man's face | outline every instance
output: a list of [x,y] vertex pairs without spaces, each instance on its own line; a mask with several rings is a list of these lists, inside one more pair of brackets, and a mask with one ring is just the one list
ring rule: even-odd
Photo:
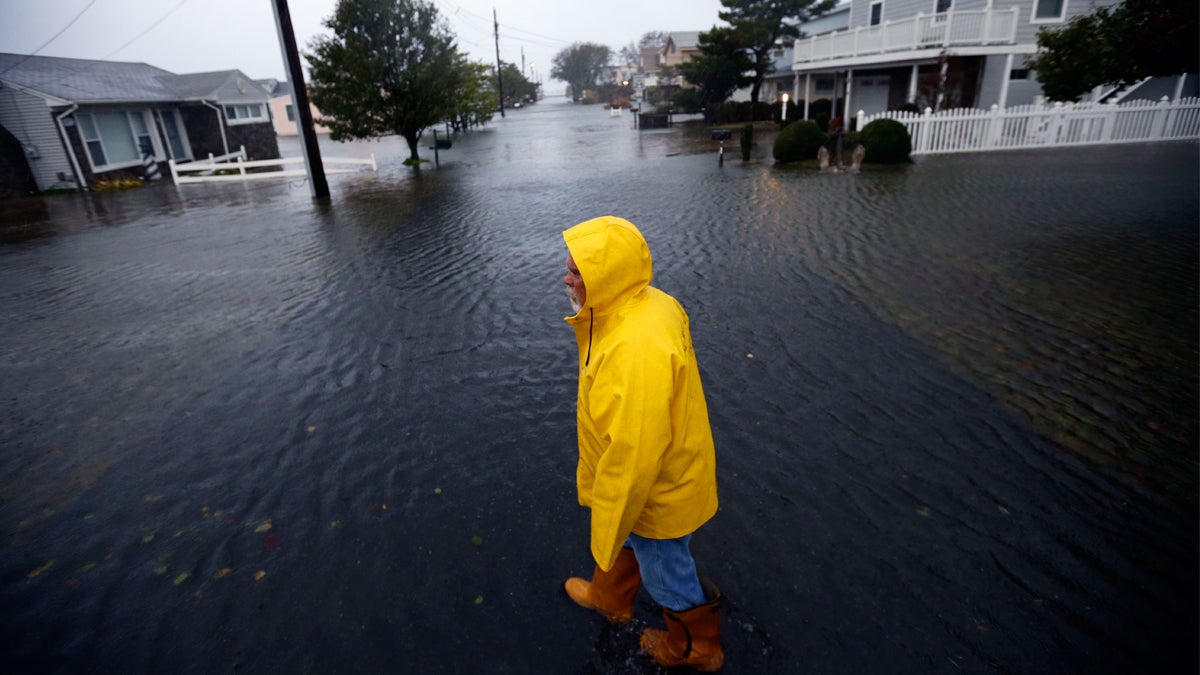
[[569,253],[567,260],[567,273],[564,278],[564,282],[573,307],[577,314],[584,305],[586,301],[586,288],[582,277],[578,268]]

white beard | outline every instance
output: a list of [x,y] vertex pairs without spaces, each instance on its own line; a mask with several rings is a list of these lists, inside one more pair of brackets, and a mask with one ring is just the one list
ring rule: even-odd
[[582,305],[578,301],[571,289],[567,287],[566,291],[569,300],[574,314],[578,314],[582,309]]

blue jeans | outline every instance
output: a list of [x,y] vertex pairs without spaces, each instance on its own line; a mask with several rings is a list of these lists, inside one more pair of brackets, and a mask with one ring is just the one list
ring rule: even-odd
[[639,566],[643,586],[657,604],[674,611],[683,611],[704,603],[706,598],[698,580],[695,563],[689,549],[690,535],[674,539],[648,539],[631,533],[625,544],[633,549]]

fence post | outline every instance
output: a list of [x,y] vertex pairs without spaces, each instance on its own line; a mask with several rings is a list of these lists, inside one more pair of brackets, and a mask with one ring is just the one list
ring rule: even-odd
[[860,109],[856,116],[856,131],[861,132],[866,122],[866,115],[864,110]]
[[926,107],[920,122],[920,127],[921,131],[918,144],[920,154],[927,154],[930,149],[930,138],[932,134],[932,107]]
[[1103,124],[1100,137],[1100,142],[1103,143],[1111,142],[1115,128],[1118,116],[1118,108],[1115,100],[1110,100],[1104,107]]
[[244,177],[246,174],[245,168],[243,164],[243,158],[239,155],[236,159],[238,164],[239,174]]
[[993,104],[990,109],[990,118],[988,134],[987,134],[985,147],[988,149],[998,147],[1003,124],[998,104]]
[[1047,135],[1047,144],[1051,146],[1057,146],[1060,141],[1060,136],[1063,119],[1063,106],[1062,102],[1055,102],[1052,110],[1052,114]]
[[172,158],[168,158],[168,164],[169,170],[172,176],[172,182],[177,185],[178,183],[178,173],[177,175],[175,160]]
[[1154,123],[1152,124],[1150,140],[1159,139],[1163,137],[1165,132],[1167,118],[1169,111],[1168,107],[1169,103],[1168,97],[1164,95],[1158,103],[1154,113]]

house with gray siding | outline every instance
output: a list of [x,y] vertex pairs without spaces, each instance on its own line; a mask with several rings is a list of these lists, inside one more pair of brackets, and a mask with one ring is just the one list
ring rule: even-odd
[[[1076,16],[1088,14],[1099,8],[1117,4],[1120,0],[850,0],[847,27],[827,32],[812,31],[794,43],[793,64],[795,100],[825,98],[834,102],[834,109],[850,118],[860,109],[870,114],[897,109],[907,103],[933,109],[1006,107],[1037,102],[1043,98],[1041,87],[1025,62],[1036,53],[1038,29],[1062,26]],[[1141,91],[1095,92],[1094,98],[1145,98],[1149,90],[1169,89],[1176,95],[1195,95],[1196,78],[1168,78],[1171,82],[1144,82]]]
[[270,120],[269,96],[256,82],[238,70],[178,75],[144,63],[113,62],[0,53],[0,152],[14,165],[14,155],[23,156],[29,174],[25,182],[11,166],[0,178],[0,192],[17,193],[12,185],[32,183],[37,191],[56,189],[87,189],[100,180],[142,176],[149,163],[164,164],[170,159],[182,162],[210,155],[224,155],[244,147],[252,159],[274,159],[279,157],[277,140]]

